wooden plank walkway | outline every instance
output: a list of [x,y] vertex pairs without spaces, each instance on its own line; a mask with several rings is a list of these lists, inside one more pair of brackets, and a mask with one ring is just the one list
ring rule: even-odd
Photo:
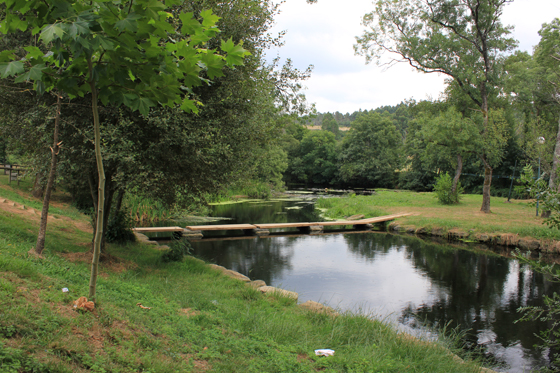
[[156,233],[175,232],[183,232],[184,228],[180,227],[139,227],[137,228],[132,228],[132,231],[140,233]]
[[235,224],[213,225],[191,225],[184,228],[180,227],[140,227],[131,229],[135,232],[142,233],[170,233],[177,235],[187,236],[193,238],[203,238],[202,231],[214,231],[243,230],[245,234],[268,235],[270,229],[295,228],[303,232],[311,233],[309,232],[317,233],[322,231],[324,226],[353,226],[358,229],[367,227],[367,225],[390,221],[394,219],[411,215],[413,215],[409,213],[396,214],[366,219],[354,220],[343,220],[319,222],[304,222],[282,223],[254,224]]
[[400,214],[396,214],[372,218],[356,220],[343,220],[319,222],[304,222],[282,223],[252,224],[236,224],[214,225],[198,225],[186,226],[186,229],[193,231],[205,231],[228,230],[242,230],[265,229],[297,228],[315,227],[324,226],[338,226],[353,225],[351,226],[372,224],[384,222],[396,219],[397,218],[412,215],[409,213],[402,213]]

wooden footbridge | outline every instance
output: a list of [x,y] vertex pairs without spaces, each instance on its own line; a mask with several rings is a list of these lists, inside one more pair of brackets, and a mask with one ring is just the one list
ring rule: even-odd
[[296,228],[303,233],[318,233],[322,232],[325,226],[352,226],[357,230],[366,230],[371,228],[375,224],[386,223],[397,218],[412,215],[409,213],[396,214],[366,219],[354,220],[343,220],[319,222],[270,223],[262,224],[236,224],[214,225],[198,225],[186,226],[185,228],[179,227],[151,227],[133,228],[133,231],[140,233],[171,233],[175,236],[185,236],[189,238],[201,238],[204,236],[203,232],[208,231],[222,231],[241,230],[247,235],[265,236],[270,234],[270,229]]

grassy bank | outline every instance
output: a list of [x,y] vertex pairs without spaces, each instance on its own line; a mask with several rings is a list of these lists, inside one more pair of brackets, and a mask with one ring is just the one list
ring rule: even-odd
[[[91,236],[88,220],[57,199],[58,216],[49,220],[46,254],[43,259],[29,258],[27,252],[35,243],[39,215],[29,210],[3,203],[0,212],[0,371],[5,372],[328,372],[476,372],[480,370],[474,363],[459,363],[442,345],[422,343],[395,333],[391,327],[362,315],[344,315],[333,317],[304,310],[289,299],[264,295],[236,280],[228,278],[195,259],[186,257],[183,262],[166,264],[160,261],[161,250],[154,246],[137,243],[122,246],[109,244],[108,251],[113,258],[102,263],[98,287],[98,302],[94,313],[83,313],[72,310],[72,301],[87,294]],[[0,184],[0,196],[15,193],[28,207],[32,201],[19,192]],[[313,349],[331,348],[337,351],[333,357],[315,357]],[[151,309],[140,308],[139,303]]]
[[405,191],[379,190],[375,196],[352,196],[340,198],[328,198],[318,199],[317,207],[324,209],[325,216],[332,218],[341,218],[357,214],[363,214],[367,217],[372,217],[403,212],[413,213],[415,215],[399,219],[399,224],[430,228],[440,227],[448,230],[455,228],[476,233],[507,233],[518,234],[522,237],[533,237],[539,239],[551,239],[560,240],[560,231],[543,225],[543,219],[535,216],[535,207],[530,206],[528,200],[512,200],[508,204],[506,198],[492,197],[491,202],[491,214],[481,213],[482,195],[464,195],[459,205],[444,205],[440,204],[433,193],[420,193]]

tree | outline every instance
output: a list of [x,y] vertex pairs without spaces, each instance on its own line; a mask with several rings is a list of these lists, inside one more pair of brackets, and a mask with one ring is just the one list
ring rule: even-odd
[[334,134],[335,138],[339,139],[340,138],[340,134],[339,125],[337,121],[334,116],[330,113],[327,113],[323,116],[321,124],[321,129],[324,131],[328,131]]
[[468,153],[475,152],[477,148],[477,137],[478,133],[476,124],[467,118],[463,118],[462,114],[458,112],[454,107],[450,107],[449,109],[435,117],[429,116],[425,114],[418,119],[422,131],[418,135],[422,136],[423,140],[426,144],[424,156],[426,158],[432,159],[432,164],[444,159],[449,161],[454,164],[456,169],[451,188],[451,194],[455,195],[457,187],[462,171],[464,158]]
[[334,184],[337,176],[338,168],[337,161],[338,155],[336,139],[332,132],[322,131],[307,131],[300,142],[297,156],[291,160],[290,171],[296,180],[304,183],[324,186]]
[[[407,1],[378,1],[374,11],[365,15],[363,19],[363,25],[369,28],[357,41],[355,48],[356,53],[364,55],[367,62],[374,60],[380,62],[381,55],[386,52],[398,57],[390,62],[406,62],[419,71],[426,73],[442,73],[453,79],[478,108],[483,118],[483,137],[489,133],[489,103],[499,93],[501,56],[515,47],[516,42],[507,36],[511,33],[511,27],[504,27],[500,21],[503,8],[510,0],[409,0]],[[488,160],[486,154],[482,151],[480,158],[484,166],[485,173],[481,211],[486,213],[490,212],[490,189],[492,177],[492,166]]]
[[394,187],[397,179],[397,172],[400,166],[400,152],[402,141],[400,136],[390,117],[372,111],[358,117],[353,123],[351,128],[343,139],[340,157],[340,170],[341,178],[344,182],[361,187],[369,186],[374,187]]
[[101,147],[101,136],[98,104],[124,105],[145,115],[149,114],[149,108],[159,104],[167,106],[180,105],[183,110],[197,110],[196,102],[189,96],[189,89],[205,81],[204,72],[210,79],[222,75],[222,68],[227,64],[232,66],[241,64],[246,51],[230,40],[222,43],[221,48],[228,56],[220,56],[213,50],[206,49],[204,44],[219,32],[215,24],[219,18],[210,11],[201,12],[202,23],[195,19],[192,13],[174,13],[170,6],[177,5],[177,1],[131,0],[124,4],[118,0],[76,0],[56,2],[49,6],[41,2],[16,1],[0,0],[6,7],[6,15],[0,24],[1,33],[21,32],[30,29],[43,43],[42,48],[30,44],[24,49],[28,52],[24,60],[18,60],[11,50],[0,53],[0,77],[16,76],[16,82],[33,81],[35,89],[40,93],[56,89],[66,93],[71,97],[90,96],[93,119],[95,151],[98,175],[98,199],[89,298],[95,299],[98,267],[103,230],[105,195],[105,177]]
[[560,107],[560,19],[556,18],[550,23],[544,23],[539,33],[541,40],[535,49],[534,54],[534,58],[541,77],[540,81],[542,81],[541,90],[548,99],[548,101],[554,103],[557,112],[558,126],[549,183],[550,188],[560,191],[560,183],[557,183],[557,179],[558,167],[560,167],[560,111],[558,110]]

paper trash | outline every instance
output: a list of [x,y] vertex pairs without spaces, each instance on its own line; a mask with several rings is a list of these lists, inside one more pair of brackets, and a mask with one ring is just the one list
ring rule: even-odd
[[67,288],[62,288],[62,292],[67,293],[65,292],[69,292],[69,289]]
[[331,349],[318,349],[314,351],[317,356],[333,356],[335,352],[335,351]]

